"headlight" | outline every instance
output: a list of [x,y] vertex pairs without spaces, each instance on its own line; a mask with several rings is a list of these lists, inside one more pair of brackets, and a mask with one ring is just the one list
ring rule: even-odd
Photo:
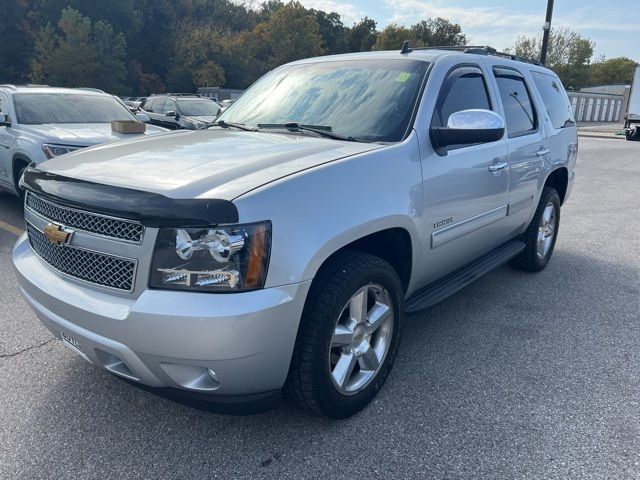
[[212,292],[238,292],[262,288],[265,282],[269,258],[271,241],[271,222],[204,228],[163,228],[159,231],[154,252],[150,277],[150,287],[154,288]]
[[46,157],[49,159],[58,156],[80,149],[85,147],[77,146],[58,145],[52,144],[43,144],[42,147]]

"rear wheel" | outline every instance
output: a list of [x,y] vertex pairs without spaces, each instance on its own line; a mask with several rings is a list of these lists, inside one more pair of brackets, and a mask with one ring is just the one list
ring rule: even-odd
[[560,199],[556,190],[551,187],[544,187],[540,201],[533,218],[523,237],[526,245],[525,250],[509,262],[513,267],[524,270],[534,272],[543,270],[547,265],[553,253],[559,228],[560,216]]
[[404,313],[402,284],[397,274],[388,263],[378,257],[357,252],[345,252],[337,255],[323,267],[314,281],[303,313],[285,390],[294,401],[305,410],[335,418],[346,418],[364,408],[375,396],[382,386],[390,371],[398,349],[401,327]]

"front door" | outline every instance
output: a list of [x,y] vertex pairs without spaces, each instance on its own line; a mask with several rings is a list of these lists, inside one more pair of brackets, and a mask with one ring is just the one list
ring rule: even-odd
[[[444,152],[427,151],[422,161],[423,169],[424,215],[426,223],[425,231],[428,235],[428,268],[422,281],[426,283],[452,271],[496,247],[508,239],[506,220],[509,181],[508,152],[506,142],[502,140],[478,145],[452,145]],[[480,66],[467,64],[453,68],[446,76],[437,100],[430,126],[446,126],[449,116],[458,111],[473,109],[497,110],[496,103],[492,99],[485,75]]]

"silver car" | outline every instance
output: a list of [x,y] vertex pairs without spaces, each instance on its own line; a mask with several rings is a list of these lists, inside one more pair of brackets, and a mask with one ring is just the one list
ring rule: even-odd
[[22,171],[32,162],[38,164],[48,159],[86,147],[109,142],[134,138],[167,131],[163,128],[147,125],[145,134],[124,134],[112,131],[110,122],[114,120],[140,120],[128,110],[125,105],[112,96],[96,89],[82,89],[56,88],[39,85],[0,85],[0,189],[19,194],[18,184]]
[[348,417],[366,406],[382,387],[396,358],[406,313],[428,308],[505,261],[532,273],[543,269],[551,259],[560,223],[560,211],[573,186],[578,140],[570,106],[559,78],[543,66],[488,49],[404,49],[398,51],[363,53],[308,59],[285,65],[267,74],[221,115],[215,126],[205,130],[183,131],[75,152],[28,169],[24,174],[26,230],[12,252],[20,289],[46,327],[63,343],[92,363],[145,388],[177,398],[218,405],[222,410],[270,408],[283,393],[305,410],[335,418]]

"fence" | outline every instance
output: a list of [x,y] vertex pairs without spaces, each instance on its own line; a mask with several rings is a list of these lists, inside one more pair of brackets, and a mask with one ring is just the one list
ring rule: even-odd
[[623,106],[624,95],[602,94],[575,92],[567,92],[572,106],[576,122],[622,122],[624,113]]

